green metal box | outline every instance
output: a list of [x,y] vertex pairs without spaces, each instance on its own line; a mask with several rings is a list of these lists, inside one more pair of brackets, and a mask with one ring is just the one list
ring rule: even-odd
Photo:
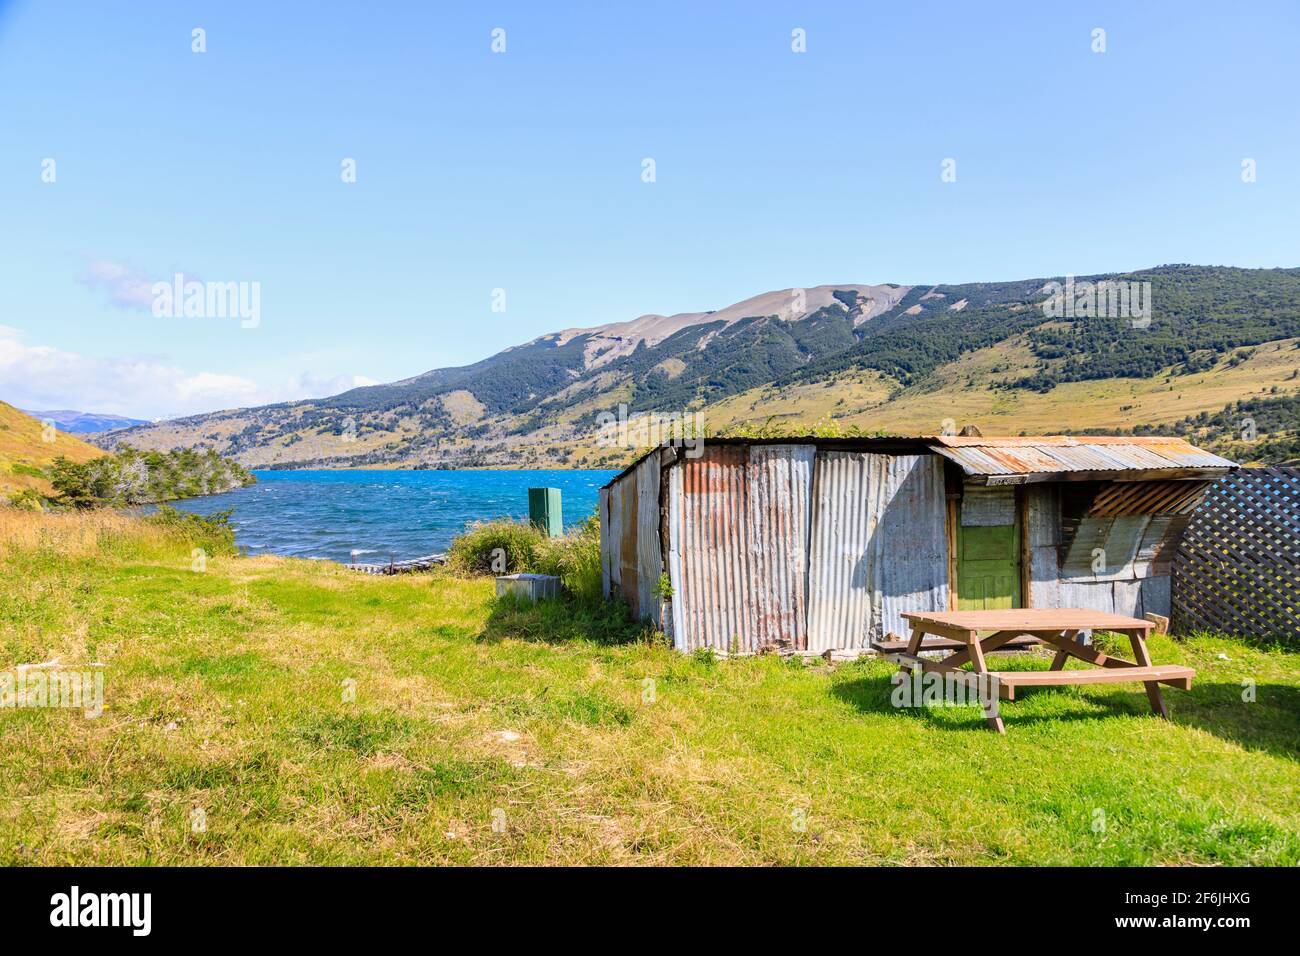
[[532,524],[542,529],[550,537],[563,536],[563,521],[560,488],[530,488],[528,492],[530,520]]

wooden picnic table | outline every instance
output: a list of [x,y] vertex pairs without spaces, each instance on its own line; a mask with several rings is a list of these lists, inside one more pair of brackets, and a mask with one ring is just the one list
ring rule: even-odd
[[[1142,681],[1154,712],[1167,720],[1169,715],[1158,686],[1163,683],[1189,691],[1195,669],[1172,665],[1153,665],[1145,642],[1154,623],[1106,612],[1075,608],[903,613],[911,626],[911,636],[904,649],[900,642],[882,641],[873,645],[899,664],[905,673],[917,667],[923,672],[953,674],[973,688],[997,687],[998,699],[1014,700],[1017,687],[1097,684]],[[1057,650],[1049,671],[989,671],[985,653],[1000,648],[1040,644],[1052,646]],[[1109,656],[1077,640],[1083,630],[1113,632],[1128,635],[1133,651],[1134,661]],[[995,701],[985,710],[987,725],[1001,734],[1006,731]],[[1062,670],[1070,656],[1097,666],[1095,670]],[[919,657],[922,650],[950,650],[954,652],[940,661]],[[968,662],[973,666],[969,672],[960,668]]]

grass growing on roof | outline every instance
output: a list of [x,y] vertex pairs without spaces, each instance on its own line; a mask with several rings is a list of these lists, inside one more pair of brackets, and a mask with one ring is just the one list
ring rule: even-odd
[[[891,665],[873,661],[827,667],[767,657],[726,661],[676,654],[610,606],[496,602],[491,579],[442,576],[363,577],[324,563],[215,554],[197,574],[183,529],[107,515],[48,516],[0,510],[0,670],[59,657],[66,666],[104,661],[107,710],[96,720],[75,711],[0,709],[0,864],[523,864],[621,863],[1292,864],[1300,857],[1300,659],[1295,652],[1215,637],[1151,641],[1155,660],[1197,667],[1194,691],[1165,690],[1174,722],[1153,718],[1141,686],[1040,689],[1005,705],[1007,736],[986,732],[979,712],[960,707],[901,712],[889,706]],[[999,667],[1047,667],[1047,656],[999,660]],[[194,833],[191,813],[203,809],[207,830]]]

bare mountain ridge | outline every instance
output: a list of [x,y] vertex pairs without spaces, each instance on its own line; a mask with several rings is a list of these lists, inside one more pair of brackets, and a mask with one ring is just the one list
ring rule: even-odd
[[716,311],[675,314],[671,316],[648,314],[633,320],[590,328],[570,329],[540,337],[527,345],[549,340],[561,346],[580,336],[585,337],[584,364],[587,369],[599,367],[631,354],[641,345],[655,346],[674,334],[689,327],[721,321],[724,329],[751,317],[773,316],[786,321],[801,321],[836,302],[835,293],[855,292],[863,303],[854,318],[855,326],[892,309],[911,288],[906,286],[849,284],[845,285],[825,285],[804,289],[791,288],[764,293]]

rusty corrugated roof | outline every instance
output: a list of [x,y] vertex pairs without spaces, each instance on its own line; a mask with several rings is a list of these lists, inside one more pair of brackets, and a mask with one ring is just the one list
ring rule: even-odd
[[1114,477],[1126,473],[1172,478],[1217,477],[1237,467],[1233,462],[1195,447],[1183,439],[1170,437],[1073,436],[984,437],[933,436],[927,439],[935,452],[957,463],[969,477],[985,477],[991,483],[1042,480],[1058,475],[1080,477],[1091,475]]
[[[1054,476],[1081,478],[1093,476],[1115,480],[1198,478],[1215,479],[1238,467],[1234,462],[1195,447],[1181,438],[1157,436],[1038,436],[970,437],[932,435],[888,438],[829,438],[810,436],[763,439],[731,438],[703,438],[704,447],[752,447],[776,445],[812,445],[820,451],[855,451],[906,455],[932,451],[961,465],[967,476],[993,484],[1049,480]],[[672,446],[668,443],[644,453],[603,487],[609,488],[629,474],[648,457]]]

